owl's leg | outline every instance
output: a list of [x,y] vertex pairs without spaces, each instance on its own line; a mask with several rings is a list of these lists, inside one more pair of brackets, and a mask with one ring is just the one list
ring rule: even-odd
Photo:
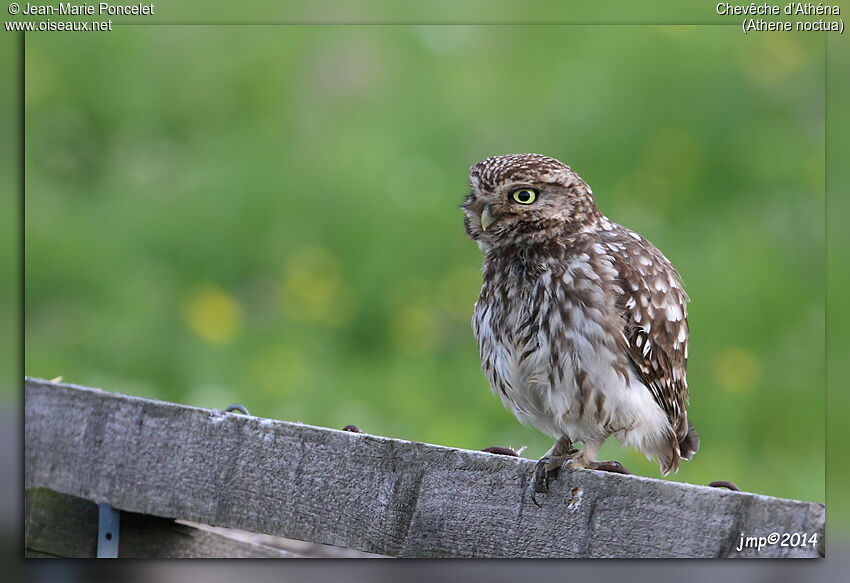
[[604,442],[604,439],[600,440],[587,440],[577,455],[567,459],[564,463],[564,467],[569,468],[584,468],[623,474],[632,475],[621,463],[614,461],[597,461],[596,458],[599,450]]
[[578,452],[572,448],[572,443],[570,439],[566,437],[561,437],[553,446],[537,463],[535,467],[531,497],[532,501],[539,506],[536,501],[535,494],[548,492],[550,480],[556,479],[558,471],[567,460]]

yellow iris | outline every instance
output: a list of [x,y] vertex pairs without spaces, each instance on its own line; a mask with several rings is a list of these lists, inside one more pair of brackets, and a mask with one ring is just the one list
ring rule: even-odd
[[526,188],[515,190],[512,194],[513,199],[518,203],[527,205],[533,203],[536,199],[537,193],[533,190]]

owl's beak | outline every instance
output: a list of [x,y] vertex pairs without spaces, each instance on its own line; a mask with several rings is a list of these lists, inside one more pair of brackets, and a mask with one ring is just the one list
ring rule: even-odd
[[486,231],[489,226],[495,222],[496,218],[491,212],[489,206],[485,206],[481,214],[481,223],[482,231]]

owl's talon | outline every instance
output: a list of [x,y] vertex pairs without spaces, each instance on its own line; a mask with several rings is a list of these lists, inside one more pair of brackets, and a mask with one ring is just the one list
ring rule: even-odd
[[549,461],[549,457],[542,457],[536,464],[534,469],[531,492],[531,500],[536,506],[541,507],[541,506],[536,499],[536,493],[548,493],[549,487],[549,478],[546,466]]
[[543,457],[536,463],[534,471],[534,478],[533,483],[535,492],[544,493],[548,492],[549,486],[549,472],[546,467],[550,460],[548,457]]
[[[540,506],[536,500],[536,493],[548,493],[549,491],[551,482],[557,478],[560,468],[565,466],[571,458],[559,455],[544,456],[536,463],[533,476],[531,498],[535,505]],[[567,453],[575,453],[572,449]]]
[[551,461],[549,457],[543,457],[536,463],[533,475],[531,493],[531,500],[536,506],[541,507],[536,498],[536,493],[548,493],[552,471],[550,468]]

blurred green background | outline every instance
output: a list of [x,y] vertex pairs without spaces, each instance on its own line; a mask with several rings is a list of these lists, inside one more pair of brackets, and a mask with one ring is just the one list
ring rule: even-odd
[[[679,267],[691,298],[690,415],[702,437],[702,449],[673,479],[697,483],[730,479],[747,491],[824,501],[824,55],[821,35],[743,35],[738,27],[468,26],[167,26],[118,28],[109,34],[31,34],[26,37],[25,374],[216,409],[238,401],[257,415],[333,427],[354,423],[367,432],[472,449],[494,445],[527,446],[526,457],[540,457],[551,440],[517,422],[488,391],[469,322],[480,283],[481,252],[464,234],[460,209],[469,165],[491,154],[533,151],[563,159],[592,186],[602,212],[648,237]],[[657,466],[611,440],[600,455],[620,460],[635,473],[658,477]]]

